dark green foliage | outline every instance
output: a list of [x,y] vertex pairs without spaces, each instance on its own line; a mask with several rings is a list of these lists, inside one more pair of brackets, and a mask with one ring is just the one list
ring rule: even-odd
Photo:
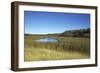
[[66,31],[60,34],[59,36],[68,37],[90,37],[90,28],[86,28],[88,29],[84,29],[74,30]]

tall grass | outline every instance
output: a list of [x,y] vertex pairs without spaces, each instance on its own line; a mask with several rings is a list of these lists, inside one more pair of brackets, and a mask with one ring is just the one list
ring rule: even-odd
[[[67,37],[52,37],[58,39],[58,42],[50,43],[35,42],[34,40],[42,38],[45,38],[45,36],[28,36],[26,37],[25,38],[25,44],[24,42],[25,46],[25,61],[40,60],[44,59],[45,56],[45,60],[49,60],[50,58],[50,60],[57,59],[73,59],[77,58],[75,59],[82,58],[86,58],[88,57],[89,59],[90,53],[90,39],[88,38],[83,38]],[[31,57],[28,57],[30,53]],[[54,55],[53,57],[51,56]],[[48,52],[49,50],[49,54]],[[68,56],[69,55],[71,56]]]
[[82,59],[89,58],[89,56],[87,56],[87,55],[76,52],[65,51],[61,52],[63,51],[59,51],[47,49],[43,48],[45,49],[41,48],[43,49],[39,48],[25,48],[25,57],[24,55],[25,59],[24,57],[25,61],[38,61],[42,60],[40,61],[51,60],[59,60],[72,59]]

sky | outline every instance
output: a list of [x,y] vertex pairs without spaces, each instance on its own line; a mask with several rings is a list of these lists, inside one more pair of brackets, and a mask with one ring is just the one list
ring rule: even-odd
[[24,33],[33,34],[48,34],[57,33],[61,33],[67,30],[83,29],[89,28],[90,26],[90,14],[84,14],[80,13],[82,14],[76,13],[69,13],[53,12],[48,12],[32,11],[24,11]]

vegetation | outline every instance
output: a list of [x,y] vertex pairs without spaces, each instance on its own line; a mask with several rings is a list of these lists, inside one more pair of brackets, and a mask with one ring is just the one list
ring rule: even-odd
[[86,28],[88,29],[82,29],[76,30],[66,31],[60,34],[60,36],[64,36],[67,37],[65,36],[70,37],[88,37],[89,39],[90,35],[90,28]]
[[[90,35],[90,28],[86,29],[84,29],[76,30],[66,31],[62,33],[58,34],[57,33],[55,34],[39,35],[25,34],[25,38],[24,36],[25,42],[25,48],[24,52],[25,50],[25,55],[24,57],[25,61],[32,61],[47,60],[55,60],[70,59],[80,59],[89,58],[90,56],[90,37],[89,39]],[[41,42],[37,42],[33,41],[41,38],[47,38],[45,37],[54,38],[58,40],[58,42],[53,42],[51,43],[52,42],[45,43]]]

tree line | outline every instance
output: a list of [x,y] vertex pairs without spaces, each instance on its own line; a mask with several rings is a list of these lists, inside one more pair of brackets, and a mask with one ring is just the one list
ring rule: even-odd
[[86,28],[88,29],[82,29],[74,30],[66,31],[60,34],[59,36],[68,37],[88,37],[86,38],[90,37],[90,28]]

